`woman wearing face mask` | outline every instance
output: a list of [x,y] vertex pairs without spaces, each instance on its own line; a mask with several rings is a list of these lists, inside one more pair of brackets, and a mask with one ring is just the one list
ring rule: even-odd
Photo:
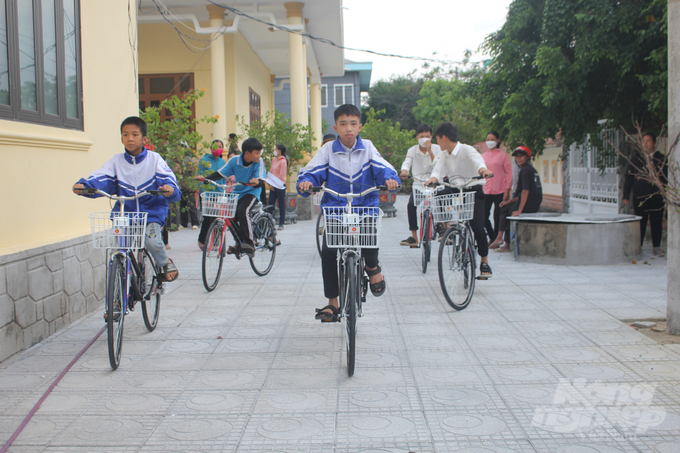
[[[224,146],[223,142],[220,140],[214,140],[211,145],[211,152],[204,155],[199,162],[199,172],[204,175],[209,175],[217,171],[226,165],[225,161],[222,157]],[[204,217],[198,239],[198,247],[202,250],[208,230],[214,219],[213,217]],[[213,191],[218,190],[213,186],[209,188],[205,188],[203,185],[198,189],[201,193],[205,191]],[[214,182],[220,184],[227,184],[223,178]]]
[[[491,242],[497,237],[500,218],[500,202],[509,200],[513,174],[511,160],[509,156],[499,148],[500,140],[498,132],[492,131],[487,134],[486,141],[486,145],[489,150],[482,155],[487,167],[495,176],[494,178],[488,178],[483,187],[483,191],[485,195],[485,230]],[[490,219],[491,206],[494,206],[494,221],[492,226]]]
[[285,156],[286,152],[286,147],[281,144],[277,144],[273,152],[274,156],[271,163],[269,174],[274,175],[282,184],[282,188],[276,188],[270,184],[269,205],[275,206],[276,201],[278,200],[280,216],[278,230],[284,230],[284,225],[286,208],[285,197],[286,190],[285,185],[287,173],[287,160]]

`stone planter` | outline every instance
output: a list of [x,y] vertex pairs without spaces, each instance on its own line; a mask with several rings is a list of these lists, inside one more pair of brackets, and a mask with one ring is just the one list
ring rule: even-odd
[[396,193],[388,192],[389,193],[380,194],[379,197],[380,203],[379,205],[385,214],[385,217],[392,217],[396,216],[397,209],[394,205],[396,201]]

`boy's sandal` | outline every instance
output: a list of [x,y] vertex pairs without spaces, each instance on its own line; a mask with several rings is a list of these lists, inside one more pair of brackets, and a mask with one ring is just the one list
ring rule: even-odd
[[[374,297],[378,297],[385,293],[386,285],[384,275],[383,280],[379,282],[375,283],[369,283],[370,290]],[[371,270],[365,270],[369,278],[380,273],[381,273],[381,267],[378,265],[375,269]]]
[[279,231],[284,230],[284,227],[283,226],[279,226],[278,229]]
[[492,277],[492,271],[490,266],[486,263],[481,263],[480,266],[480,278],[483,279],[487,279]]
[[237,253],[237,249],[236,246],[232,245],[230,246],[229,246],[226,253],[230,255],[235,254]]
[[159,274],[158,277],[159,281],[171,282],[176,280],[179,276],[179,272],[173,261],[169,257],[168,262],[163,268],[163,273]]
[[316,311],[315,319],[320,320],[323,322],[333,322],[337,321],[338,317],[338,309],[334,306],[328,305],[319,309],[315,309]]

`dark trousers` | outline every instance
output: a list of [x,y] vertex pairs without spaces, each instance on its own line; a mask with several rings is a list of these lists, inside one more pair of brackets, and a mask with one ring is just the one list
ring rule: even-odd
[[[500,230],[499,228],[500,218],[500,203],[502,202],[504,194],[485,194],[485,228],[487,236],[489,237],[491,241],[495,240]],[[490,215],[492,206],[494,206],[493,227],[491,223]]]
[[662,233],[662,224],[664,216],[664,203],[649,203],[654,200],[649,200],[640,207],[640,200],[634,200],[634,207],[635,215],[642,217],[640,224],[640,234],[641,246],[644,242],[644,238],[646,233],[646,227],[649,220],[651,228],[652,243],[653,247],[659,247],[661,243]]
[[184,189],[181,191],[182,195],[180,201],[180,211],[181,225],[187,228],[190,219],[192,225],[197,225],[199,224],[197,211],[196,206],[194,191]]
[[236,212],[235,221],[241,235],[241,238],[244,242],[252,245],[253,243],[252,227],[248,213],[252,207],[258,200],[253,194],[245,194],[239,198]]
[[[475,199],[473,219],[469,221],[470,226],[473,232],[477,245],[477,249],[480,257],[484,257],[488,256],[488,241],[486,236],[484,227],[485,199],[485,195],[482,189],[482,185],[478,185],[471,187],[465,188],[463,192],[475,192]],[[451,194],[458,191],[447,187],[437,192],[437,195]]]
[[199,233],[198,240],[201,244],[205,244],[206,237],[209,229],[213,222],[215,218],[214,217],[204,216],[202,221],[201,228]]
[[413,191],[412,190],[409,200],[407,204],[407,213],[409,225],[409,231],[418,231],[418,220],[417,211],[416,207],[414,203]]
[[279,226],[283,226],[285,222],[286,205],[285,196],[286,192],[285,189],[281,189],[271,188],[269,195],[269,205],[275,206],[278,200],[279,211],[280,215]]
[[[340,249],[327,247],[326,238],[324,234],[321,257],[322,261],[322,273],[324,284],[324,294],[326,298],[331,299],[339,296],[338,266],[337,255]],[[375,248],[366,248],[361,251],[367,268],[375,268],[378,264],[379,249]]]

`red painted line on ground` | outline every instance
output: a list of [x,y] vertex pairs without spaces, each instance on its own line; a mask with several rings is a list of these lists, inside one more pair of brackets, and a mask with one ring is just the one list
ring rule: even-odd
[[98,339],[107,328],[105,325],[94,337],[76,356],[67,366],[55,380],[32,409],[21,424],[17,429],[9,440],[8,440],[0,451],[0,453],[5,453],[20,434],[48,396],[64,376],[93,343]]

